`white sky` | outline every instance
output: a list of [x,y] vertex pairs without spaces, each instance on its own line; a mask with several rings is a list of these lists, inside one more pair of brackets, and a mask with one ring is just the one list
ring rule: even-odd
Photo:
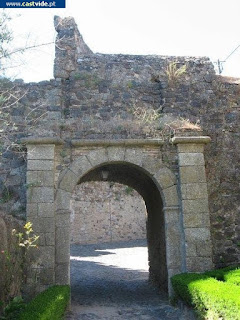
[[[26,42],[26,34],[30,34],[30,39],[42,43],[54,41],[55,33],[53,26],[53,15],[68,16],[73,16],[85,41],[94,52],[108,53],[174,55],[187,56],[209,56],[214,62],[218,59],[223,60],[240,44],[240,0],[205,0],[199,1],[187,0],[66,0],[67,9],[7,9],[12,15],[21,14],[18,18],[13,19],[12,25],[18,44]],[[53,78],[52,72],[53,68],[54,46],[48,46],[34,51],[22,58],[27,61],[23,68],[18,68],[14,70],[16,78],[23,78],[26,82],[46,80]],[[224,65],[224,75],[240,77],[240,48],[227,61]]]

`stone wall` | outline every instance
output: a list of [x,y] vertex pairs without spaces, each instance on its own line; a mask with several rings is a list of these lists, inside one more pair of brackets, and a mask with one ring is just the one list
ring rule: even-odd
[[71,243],[78,243],[83,244],[133,240],[146,238],[146,210],[144,202],[141,196],[133,189],[129,187],[115,183],[103,182],[87,182],[79,185],[73,195],[71,210]]
[[[188,121],[182,121],[181,118],[188,119],[194,124],[198,122],[202,128],[204,134],[210,136],[212,141],[207,147],[205,153],[211,224],[211,235],[214,247],[214,260],[216,267],[237,263],[240,257],[240,242],[239,215],[240,201],[239,190],[240,156],[238,151],[240,146],[239,134],[240,104],[239,83],[233,79],[228,79],[215,75],[213,67],[208,58],[116,55],[93,54],[83,41],[73,20],[56,18],[55,23],[58,36],[55,64],[55,79],[50,81],[26,84],[15,81],[13,90],[22,93],[15,105],[11,108],[9,116],[16,125],[17,129],[8,131],[9,141],[18,141],[25,136],[42,136],[62,138],[66,143],[59,150],[60,156],[57,165],[59,171],[72,161],[71,139],[93,139],[162,138],[166,141],[182,126],[185,130],[192,128]],[[27,185],[25,180],[26,165],[24,148],[13,148],[4,151],[0,163],[0,190],[2,198],[1,208],[16,216],[24,215],[25,209]],[[176,153],[174,147],[166,143],[162,148],[164,165],[178,172]],[[169,66],[176,62],[176,69],[186,65],[186,72],[180,77],[169,77]]]

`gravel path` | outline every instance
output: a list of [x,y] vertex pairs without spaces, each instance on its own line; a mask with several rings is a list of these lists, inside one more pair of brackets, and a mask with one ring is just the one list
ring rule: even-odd
[[172,320],[195,319],[192,314],[187,311],[182,311],[169,305],[166,294],[160,292],[148,283],[148,277],[147,248],[145,239],[136,241],[91,245],[73,245],[71,249],[71,281],[72,299],[71,310],[66,316],[66,320],[88,320],[92,319],[119,320]]

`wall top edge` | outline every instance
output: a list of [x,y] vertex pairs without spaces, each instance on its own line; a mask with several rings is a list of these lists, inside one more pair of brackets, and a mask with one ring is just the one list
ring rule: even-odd
[[206,144],[210,142],[211,142],[211,138],[208,136],[192,136],[184,137],[178,136],[173,138],[172,139],[172,143],[175,144]]
[[160,146],[164,144],[164,141],[161,139],[121,139],[115,140],[117,139],[105,140],[84,140],[72,139],[71,142],[72,146],[121,146],[148,146],[146,145],[155,146]]
[[64,141],[62,139],[55,137],[25,137],[27,138],[22,138],[21,141],[22,144],[30,145],[31,144],[36,145],[41,144],[50,144],[59,145],[64,144]]

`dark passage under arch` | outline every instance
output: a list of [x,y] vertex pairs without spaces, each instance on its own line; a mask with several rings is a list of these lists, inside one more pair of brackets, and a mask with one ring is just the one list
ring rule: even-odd
[[143,169],[131,164],[122,162],[117,162],[115,163],[105,164],[93,169],[82,177],[79,182],[80,183],[92,181],[110,181],[120,183],[128,186],[136,190],[144,199],[147,211],[147,238],[148,248],[149,270],[149,277],[151,281],[164,291],[167,291],[168,279],[166,260],[165,227],[162,198],[159,189],[153,180]]

